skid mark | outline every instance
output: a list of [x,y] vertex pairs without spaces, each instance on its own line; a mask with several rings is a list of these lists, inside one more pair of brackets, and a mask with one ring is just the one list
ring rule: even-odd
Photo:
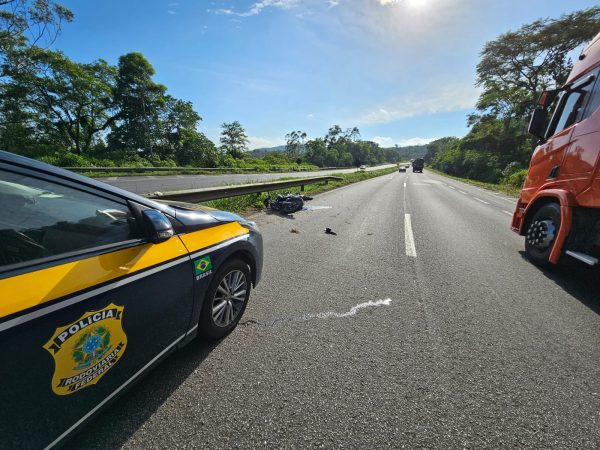
[[391,298],[386,299],[373,301],[373,300],[355,305],[348,312],[341,312],[331,311],[316,313],[309,313],[299,316],[284,318],[279,318],[269,322],[262,322],[252,319],[246,321],[240,322],[240,325],[245,326],[255,325],[268,326],[274,326],[278,324],[284,324],[290,322],[307,321],[315,319],[345,318],[353,316],[363,309],[384,306],[389,306],[391,302]]

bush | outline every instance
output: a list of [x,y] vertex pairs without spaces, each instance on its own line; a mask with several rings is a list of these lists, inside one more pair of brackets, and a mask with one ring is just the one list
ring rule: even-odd
[[514,162],[510,162],[504,169],[503,168],[502,175],[507,178],[513,174],[522,170],[522,166],[519,162],[515,161],[512,161]]
[[528,171],[527,169],[522,169],[512,174],[512,175],[506,178],[505,183],[505,184],[509,185],[513,187],[520,188],[523,186],[525,179],[527,175]]

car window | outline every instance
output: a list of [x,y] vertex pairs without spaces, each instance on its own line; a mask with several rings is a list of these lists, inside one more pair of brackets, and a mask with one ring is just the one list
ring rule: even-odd
[[141,237],[139,229],[127,206],[113,201],[57,184],[27,176],[0,170],[0,203],[2,210],[0,217],[0,270],[13,265],[81,250],[127,241]]

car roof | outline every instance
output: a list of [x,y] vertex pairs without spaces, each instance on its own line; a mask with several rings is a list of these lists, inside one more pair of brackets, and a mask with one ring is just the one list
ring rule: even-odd
[[173,210],[167,205],[154,202],[144,197],[125,190],[94,179],[80,175],[65,169],[16,154],[0,150],[0,163],[4,163],[38,171],[50,175],[79,183],[104,192],[129,199],[156,209],[159,209],[168,212]]

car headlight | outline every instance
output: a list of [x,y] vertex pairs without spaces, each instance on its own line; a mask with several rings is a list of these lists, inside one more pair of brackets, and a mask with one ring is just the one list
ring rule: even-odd
[[240,225],[241,225],[246,228],[257,233],[259,233],[260,232],[257,224],[255,223],[257,222],[247,220],[242,218],[243,219],[239,220]]

